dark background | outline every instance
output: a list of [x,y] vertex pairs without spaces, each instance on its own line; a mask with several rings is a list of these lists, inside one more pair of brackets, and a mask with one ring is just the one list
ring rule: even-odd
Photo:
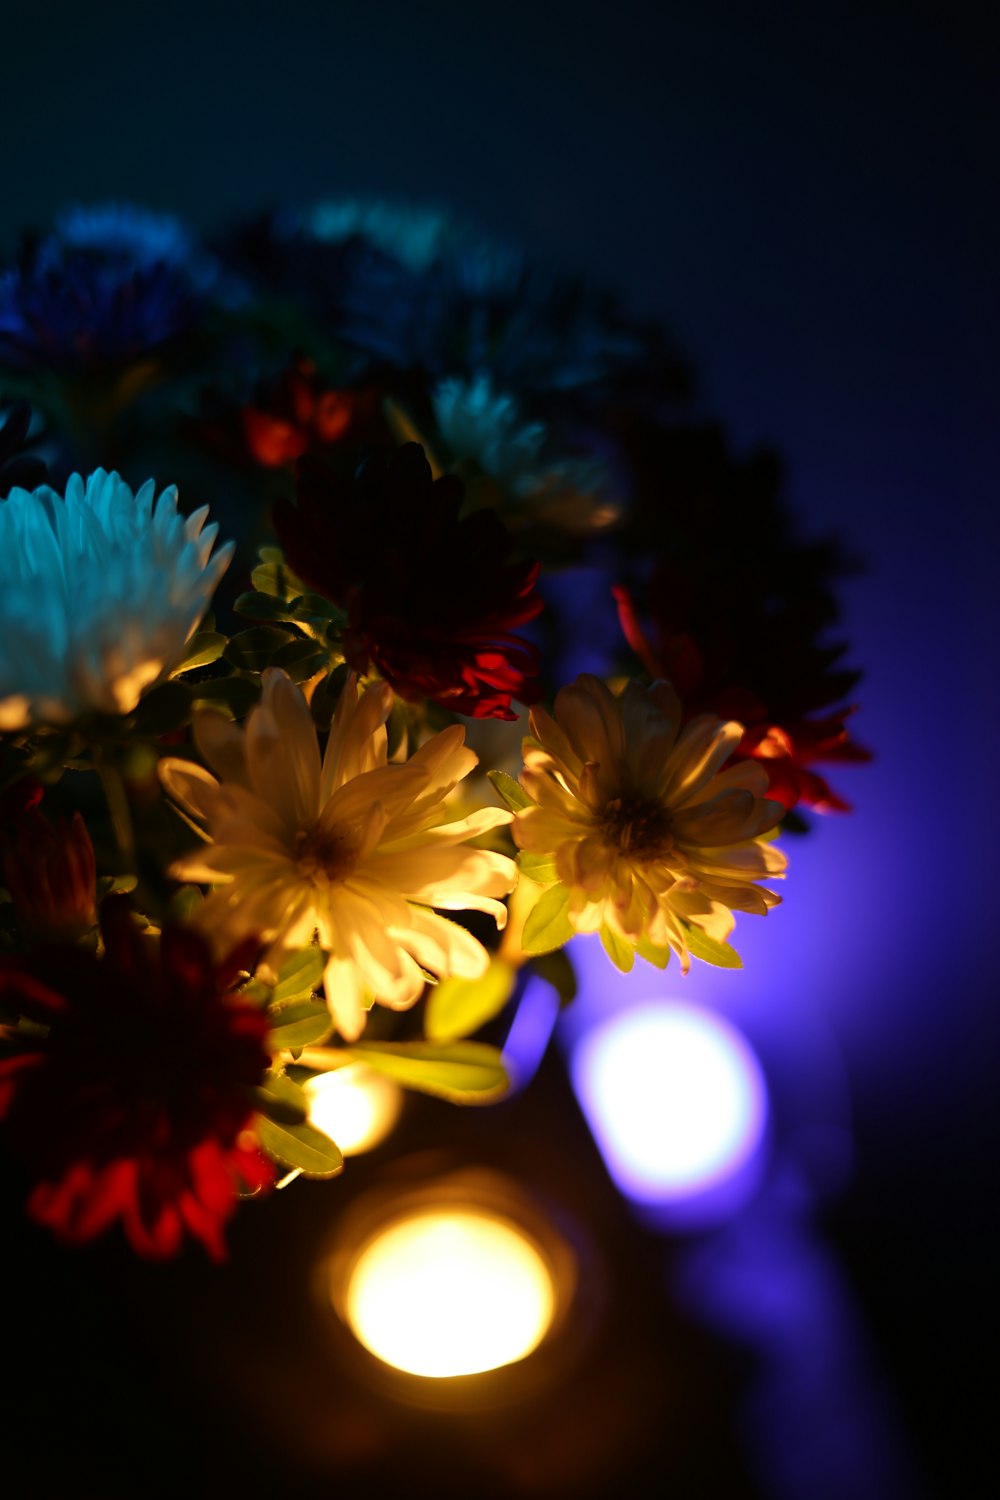
[[822,824],[789,880],[787,909],[744,947],[758,979],[821,1007],[836,1035],[852,1090],[856,1155],[853,1185],[827,1225],[927,1483],[949,1497],[984,1493],[991,1414],[973,1362],[992,1290],[994,1250],[984,1228],[996,1161],[996,982],[997,474],[997,50],[986,6],[790,6],[523,3],[241,4],[178,0],[168,5],[6,0],[0,23],[0,238],[44,222],[64,201],[130,198],[210,224],[265,204],[356,192],[442,201],[622,291],[633,306],[669,320],[701,373],[703,408],[721,417],[738,445],[773,442],[787,458],[789,493],[808,532],[838,528],[869,565],[843,592],[853,659],[866,668],[858,735],[877,750],[873,766],[840,779],[857,805],[852,818]]

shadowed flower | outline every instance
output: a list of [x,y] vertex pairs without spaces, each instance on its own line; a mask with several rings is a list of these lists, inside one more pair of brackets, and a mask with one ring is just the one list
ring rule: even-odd
[[15,489],[0,508],[0,730],[17,730],[39,722],[66,722],[91,710],[117,714],[133,711],[143,690],[156,681],[180,657],[233,553],[230,543],[211,556],[218,525],[205,526],[207,505],[186,520],[178,514],[176,487],[165,488],[154,504],[154,483],[150,479],[135,494],[116,474],[97,469],[87,480],[71,475],[64,498],[45,485],[32,492]]
[[13,487],[36,487],[45,478],[46,466],[44,461],[29,451],[30,440],[31,410],[27,403],[19,402],[10,406],[6,411],[0,409],[0,498],[6,496]]
[[312,448],[332,444],[345,435],[350,427],[356,410],[365,400],[361,392],[349,389],[323,389],[314,364],[303,357],[296,357],[277,380],[258,390],[256,398],[241,409],[244,440],[255,461],[265,467],[279,467],[291,464]]
[[302,225],[321,242],[337,243],[357,237],[368,241],[379,250],[394,257],[411,271],[423,271],[458,244],[476,245],[485,242],[485,236],[478,234],[448,211],[424,205],[377,199],[322,200],[298,216]]
[[623,633],[651,676],[667,678],[679,692],[687,714],[709,712],[742,721],[747,731],[736,755],[760,759],[771,780],[771,795],[789,808],[797,804],[821,811],[846,810],[847,805],[812,768],[820,760],[867,762],[871,755],[852,740],[848,702],[861,674],[843,666],[844,645],[826,639],[838,616],[833,580],[854,566],[834,539],[803,542],[796,534],[784,500],[781,465],[768,451],[736,456],[716,426],[669,427],[633,418],[620,420],[622,447],[630,470],[633,495],[627,523],[632,550],[654,565],[637,570],[616,593]]
[[0,996],[25,1018],[48,1030],[42,1039],[0,1061],[0,1119],[11,1145],[38,1177],[27,1206],[30,1215],[70,1243],[88,1242],[119,1221],[137,1253],[157,1260],[177,1254],[186,1234],[199,1240],[215,1260],[224,1259],[223,1227],[236,1206],[238,1189],[259,1189],[272,1181],[272,1169],[246,1135],[254,1110],[252,1087],[260,1082],[269,1060],[263,1043],[270,1024],[265,1014],[226,992],[256,948],[252,943],[216,967],[202,938],[187,928],[167,928],[158,942],[137,930],[124,897],[109,897],[101,909],[106,954],[101,958],[79,948],[51,948],[28,961],[0,955]]
[[197,247],[192,235],[178,220],[127,204],[69,208],[56,222],[52,232],[31,246],[18,265],[0,275],[0,363],[22,370],[42,366],[68,373],[118,366],[152,352],[191,327],[201,315],[220,275],[217,263]]
[[576,457],[553,458],[549,431],[545,423],[526,421],[515,396],[495,390],[489,377],[483,374],[472,380],[449,379],[438,384],[431,395],[436,424],[453,459],[470,459],[506,490],[513,502],[505,512],[512,521],[536,521],[574,532],[607,526],[617,518],[620,509],[608,497],[611,478],[605,465],[594,458]]
[[789,810],[800,805],[821,813],[850,811],[850,806],[813,767],[819,762],[866,763],[871,753],[852,739],[848,725],[855,706],[839,706],[821,718],[811,717],[812,710],[833,704],[854,686],[860,674],[835,667],[844,647],[822,647],[810,638],[809,628],[795,610],[759,619],[750,631],[747,617],[720,608],[718,616],[697,635],[678,626],[676,616],[666,601],[683,599],[683,591],[664,586],[662,573],[657,573],[653,644],[639,620],[631,595],[621,587],[613,588],[623,634],[652,677],[668,676],[684,694],[687,713],[711,712],[737,715],[745,727],[733,757],[759,760],[768,775],[769,796]]
[[55,825],[33,804],[16,819],[11,836],[2,841],[2,869],[21,932],[27,938],[40,938],[51,941],[71,941],[88,933],[96,923],[96,863],[91,839],[79,811]]
[[455,712],[475,717],[513,718],[511,699],[531,701],[539,665],[536,648],[510,631],[538,615],[543,603],[534,590],[538,564],[509,560],[513,543],[496,514],[487,509],[459,518],[465,489],[455,475],[434,480],[421,447],[408,443],[388,460],[372,459],[353,477],[345,477],[310,459],[299,465],[299,505],[279,499],[274,508],[275,526],[292,568],[308,585],[344,608],[349,618],[343,642],[347,663],[362,673],[373,665],[403,698],[417,701],[427,698]]
[[553,857],[559,882],[566,888],[568,921],[578,932],[601,932],[610,953],[622,944],[662,963],[672,948],[688,971],[693,927],[720,943],[732,932],[735,910],[763,914],[781,898],[755,882],[785,872],[785,854],[761,837],[776,825],[784,809],[766,798],[767,777],[753,761],[721,769],[742,735],[742,726],[704,715],[681,727],[681,705],[670,685],[660,682],[647,689],[631,681],[617,700],[600,679],[585,675],[556,695],[554,718],[538,707],[531,712],[532,739],[525,740],[522,786],[535,805],[517,813],[512,829],[517,844],[529,854]]
[[218,884],[199,910],[198,923],[222,950],[249,932],[261,933],[271,962],[317,937],[327,957],[324,980],[328,1004],[340,1034],[352,1041],[360,1035],[373,999],[396,1010],[411,1007],[424,991],[425,970],[436,976],[478,977],[488,967],[489,954],[465,929],[430,909],[487,911],[502,927],[507,913],[500,899],[512,889],[517,869],[508,857],[468,846],[468,840],[510,821],[510,814],[488,807],[455,821],[444,800],[477,763],[457,725],[428,740],[406,763],[388,763],[386,725],[393,697],[386,683],[373,683],[361,694],[352,678],[343,690],[322,760],[312,719],[303,694],[280,670],[264,672],[262,705],[252,711],[244,731],[216,714],[195,716],[195,741],[215,775],[184,759],[161,760],[160,772],[169,795],[207,827],[211,841],[173,864],[175,878]]

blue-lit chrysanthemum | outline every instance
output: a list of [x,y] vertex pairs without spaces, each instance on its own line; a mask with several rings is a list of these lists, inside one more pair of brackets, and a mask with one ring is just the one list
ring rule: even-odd
[[177,512],[177,488],[167,487],[156,500],[154,482],[149,480],[134,494],[118,475],[98,469],[85,481],[79,474],[70,477],[64,498],[46,485],[30,492],[16,488],[0,506],[0,730],[18,730],[35,724],[67,722],[87,712],[127,713],[134,709],[141,694],[178,660],[232,556],[231,542],[211,556],[218,526],[206,525],[207,505],[186,519]]
[[298,222],[319,240],[332,244],[356,237],[365,240],[412,271],[423,271],[458,244],[481,244],[484,238],[448,210],[384,199],[347,198],[321,201],[296,216]]
[[571,531],[608,525],[620,512],[610,495],[611,479],[606,466],[594,457],[553,456],[554,444],[546,423],[526,420],[517,397],[496,389],[487,374],[468,380],[453,378],[440,382],[432,392],[432,405],[439,432],[452,460],[469,459],[504,488],[513,504],[506,517],[511,520],[551,521]]
[[66,374],[117,366],[149,354],[192,327],[202,313],[220,275],[215,261],[200,250],[187,227],[171,216],[155,214],[131,205],[111,205],[71,208],[57,219],[51,232],[30,247],[19,263],[0,273],[0,365],[24,371],[44,367]]

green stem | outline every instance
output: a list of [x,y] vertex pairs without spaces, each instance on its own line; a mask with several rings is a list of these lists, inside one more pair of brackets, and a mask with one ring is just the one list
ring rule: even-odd
[[123,779],[117,766],[102,758],[97,764],[110,815],[116,843],[127,873],[137,873],[137,863],[133,822]]

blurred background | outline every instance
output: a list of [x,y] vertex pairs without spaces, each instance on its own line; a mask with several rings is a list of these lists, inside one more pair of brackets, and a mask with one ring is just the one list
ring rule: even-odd
[[65,1257],[3,1206],[14,1297],[31,1311],[33,1330],[8,1363],[7,1429],[46,1494],[76,1473],[111,1493],[206,1492],[234,1475],[233,1490],[313,1481],[379,1493],[383,1483],[504,1493],[609,1494],[646,1476],[681,1496],[987,1495],[994,1412],[978,1372],[993,1363],[985,1332],[996,1253],[986,1228],[997,1150],[994,916],[996,907],[997,527],[997,50],[987,7],[686,4],[428,3],[134,3],[7,0],[2,16],[4,149],[0,229],[5,248],[68,201],[131,199],[210,227],[273,204],[360,193],[443,203],[622,293],[631,309],[664,319],[695,364],[699,409],[721,421],[740,450],[773,445],[785,458],[788,495],[807,536],[837,531],[866,567],[842,589],[850,661],[864,667],[858,735],[877,755],[871,766],[837,772],[856,809],[794,842],[785,906],[765,924],[740,926],[743,973],[702,972],[648,991],[716,1009],[754,1046],[771,1098],[766,1160],[742,1199],[708,1226],[649,1221],[616,1191],[571,1089],[562,1057],[613,996],[612,969],[583,960],[581,1005],[528,1093],[475,1117],[416,1107],[407,1146],[439,1153],[457,1131],[466,1152],[511,1174],[570,1221],[602,1291],[590,1313],[597,1329],[525,1407],[458,1415],[394,1406],[318,1343],[318,1313],[300,1289],[339,1212],[394,1159],[391,1141],[334,1185],[308,1185],[239,1216],[229,1268],[132,1266],[113,1246]]

